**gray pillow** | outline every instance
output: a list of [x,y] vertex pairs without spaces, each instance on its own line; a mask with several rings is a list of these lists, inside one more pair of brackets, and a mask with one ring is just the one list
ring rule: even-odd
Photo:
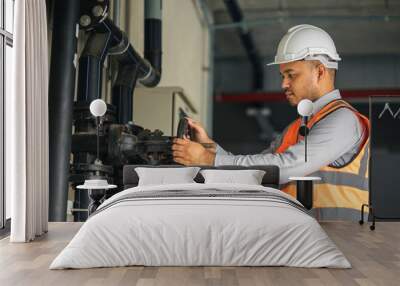
[[205,183],[233,183],[240,184],[257,185],[261,185],[264,176],[266,172],[261,170],[226,170],[209,169],[200,171],[201,175],[204,177]]
[[201,168],[197,167],[193,167],[173,168],[154,168],[138,167],[134,169],[138,175],[139,179],[138,186],[157,185],[172,184],[176,184],[195,183],[194,179]]

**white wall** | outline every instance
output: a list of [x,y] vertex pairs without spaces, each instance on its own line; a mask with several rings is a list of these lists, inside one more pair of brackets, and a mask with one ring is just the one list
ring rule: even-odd
[[[202,21],[203,18],[200,10],[196,5],[196,1],[186,0],[164,0],[162,14],[162,77],[159,86],[162,87],[177,86],[182,88],[191,102],[198,111],[197,119],[203,122],[212,111],[207,110],[209,62],[208,40],[208,28]],[[121,14],[121,27],[125,29],[132,43],[137,51],[143,54],[144,42],[144,0],[126,0],[121,3],[121,10],[125,10]]]

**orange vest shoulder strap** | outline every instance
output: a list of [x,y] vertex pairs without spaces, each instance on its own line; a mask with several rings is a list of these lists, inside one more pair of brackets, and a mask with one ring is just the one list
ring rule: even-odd
[[298,135],[299,128],[301,124],[301,121],[299,117],[298,119],[291,123],[287,130],[283,135],[282,141],[280,146],[276,149],[275,153],[279,154],[284,152],[285,151],[291,146],[297,143]]
[[[362,124],[365,126],[366,122],[369,122],[367,118],[360,114],[359,114],[357,110],[348,103],[341,99],[332,101],[325,106],[313,116],[307,125],[309,129],[320,120],[340,108],[348,108],[357,114]],[[301,119],[299,118],[293,122],[283,136],[282,142],[275,152],[276,153],[282,153],[286,151],[289,147],[297,143],[299,139],[298,132],[301,125]]]
[[326,105],[319,111],[315,114],[307,124],[308,128],[310,128],[316,123],[331,113],[335,111],[340,108],[347,108],[353,111],[354,112],[358,113],[358,111],[348,103],[342,99],[338,99],[331,102]]
[[345,101],[341,99],[339,99],[331,102],[325,106],[309,121],[308,125],[307,125],[309,129],[311,129],[313,125],[331,113],[335,111],[340,108],[347,108],[354,112],[356,115],[360,123],[366,130],[364,134],[363,143],[359,146],[361,146],[361,149],[365,144],[369,136],[370,127],[370,123],[368,118],[357,111],[355,108]]

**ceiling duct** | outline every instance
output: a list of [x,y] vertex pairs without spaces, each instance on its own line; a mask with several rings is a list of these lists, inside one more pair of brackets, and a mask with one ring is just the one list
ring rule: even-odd
[[[253,38],[250,31],[244,26],[240,25],[237,29],[241,41],[243,46],[252,66],[253,74],[253,88],[256,90],[263,90],[263,85],[264,75],[262,63],[260,59],[259,55],[254,43]],[[239,5],[236,0],[224,0],[227,10],[234,24],[235,23],[241,23],[243,20],[243,14],[241,9]]]

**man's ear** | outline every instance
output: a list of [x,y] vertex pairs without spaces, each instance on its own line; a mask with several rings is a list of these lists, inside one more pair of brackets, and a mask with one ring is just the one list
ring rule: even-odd
[[326,68],[323,64],[319,64],[317,67],[318,79],[318,81],[322,80],[325,75],[327,72]]

